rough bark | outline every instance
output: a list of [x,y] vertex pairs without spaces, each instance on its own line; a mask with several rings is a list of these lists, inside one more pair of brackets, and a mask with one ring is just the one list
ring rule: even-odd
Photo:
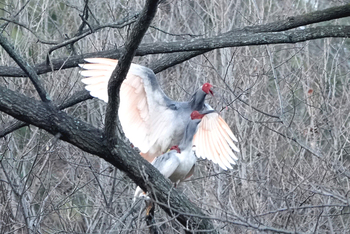
[[147,1],[145,6],[127,39],[124,51],[119,61],[117,66],[114,70],[109,81],[108,86],[108,101],[105,120],[105,131],[107,139],[111,141],[113,148],[113,139],[116,135],[117,122],[118,118],[119,96],[120,87],[128,72],[130,65],[138,47],[142,40],[142,39],[150,25],[157,11],[158,1],[152,0]]

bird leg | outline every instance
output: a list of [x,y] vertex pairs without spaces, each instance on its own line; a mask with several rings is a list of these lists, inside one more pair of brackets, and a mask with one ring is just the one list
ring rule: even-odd
[[154,215],[154,208],[155,210],[153,202],[150,200],[145,200],[146,206],[146,217]]
[[157,234],[158,232],[157,228],[155,224],[154,215],[155,207],[154,203],[150,200],[145,200],[146,206],[146,221],[147,225],[149,228],[150,233],[154,233]]

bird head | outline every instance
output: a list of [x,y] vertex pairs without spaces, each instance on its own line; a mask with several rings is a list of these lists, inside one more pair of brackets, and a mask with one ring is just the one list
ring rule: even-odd
[[179,145],[174,145],[176,146],[173,146],[168,150],[172,151],[170,150],[175,150],[178,152],[176,153],[181,153],[181,151],[179,147],[177,146]]
[[205,92],[207,94],[211,94],[213,97],[214,95],[212,88],[214,86],[209,83],[204,83],[206,84],[203,84],[202,88],[203,92]]

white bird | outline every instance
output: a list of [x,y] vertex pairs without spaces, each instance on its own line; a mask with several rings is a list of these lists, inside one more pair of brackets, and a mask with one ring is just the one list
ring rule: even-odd
[[[190,120],[189,116],[193,110],[201,111],[213,109],[208,104],[203,103],[207,94],[213,95],[212,85],[206,82],[192,97],[190,101],[186,102],[179,102],[172,100],[164,94],[158,83],[154,73],[151,69],[137,64],[131,64],[129,71],[126,78],[122,83],[120,93],[119,117],[124,133],[133,145],[139,148],[141,152],[141,156],[150,162],[156,157],[166,152],[171,146],[178,145],[181,140],[187,124]],[[233,151],[240,152],[233,142],[237,140],[227,124],[218,113],[214,112],[206,115],[202,120],[194,140],[196,147],[196,153],[198,157],[206,158],[218,164],[223,169],[232,169],[231,164],[235,164],[236,156]],[[109,79],[119,60],[100,58],[90,58],[85,60],[90,63],[80,65],[84,70],[80,72],[82,76],[86,77],[82,81],[91,95],[108,103],[108,95],[107,88]]]
[[[178,146],[172,146],[168,152],[157,157],[152,161],[152,165],[160,171],[160,173],[164,175],[164,177],[168,178],[176,185],[181,182],[188,178],[193,174],[195,165],[197,159],[192,149],[193,145],[192,143],[193,137],[196,134],[198,125],[201,121],[204,116],[210,113],[214,113],[214,110],[207,110],[201,114],[197,111],[193,111],[191,114],[191,119],[188,123],[185,130],[180,143]],[[135,191],[134,197],[134,201],[139,197],[142,192],[141,188],[137,187]]]

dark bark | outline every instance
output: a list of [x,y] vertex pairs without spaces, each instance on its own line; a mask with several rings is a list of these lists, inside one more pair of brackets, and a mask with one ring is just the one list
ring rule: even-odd
[[118,118],[119,96],[120,87],[128,72],[130,65],[138,47],[141,42],[143,37],[148,29],[156,13],[158,4],[158,0],[147,0],[145,6],[140,15],[131,32],[127,39],[124,51],[119,61],[117,66],[114,70],[109,81],[108,86],[108,102],[106,111],[105,124],[105,131],[107,139],[111,142],[113,148],[113,139],[115,138]]
[[238,33],[232,36],[228,35],[216,36],[217,37],[198,39],[189,41],[185,41],[165,43],[160,43],[149,45],[143,45],[143,47],[149,47],[148,52],[149,54],[168,53],[188,51],[206,51],[220,48],[244,46],[274,44],[280,44],[304,42],[304,41],[329,37],[350,37],[350,26],[322,26],[318,27],[306,29],[301,29],[293,31],[283,32],[252,33]]
[[[83,91],[79,91],[75,93],[66,100],[63,100],[61,104],[59,104],[58,108],[61,110],[65,109],[79,103],[93,98],[89,93],[88,91],[84,90]],[[25,126],[27,126],[30,124],[20,121],[16,120],[6,126],[1,130],[0,131],[0,138],[5,136],[10,133]]]
[[302,26],[337,19],[350,16],[350,4],[345,4],[345,5],[334,7],[328,8],[324,10],[317,11],[301,15],[289,17],[287,19],[274,22],[270,23],[260,26],[252,26],[245,29],[246,31],[255,32],[276,32],[288,30]]

